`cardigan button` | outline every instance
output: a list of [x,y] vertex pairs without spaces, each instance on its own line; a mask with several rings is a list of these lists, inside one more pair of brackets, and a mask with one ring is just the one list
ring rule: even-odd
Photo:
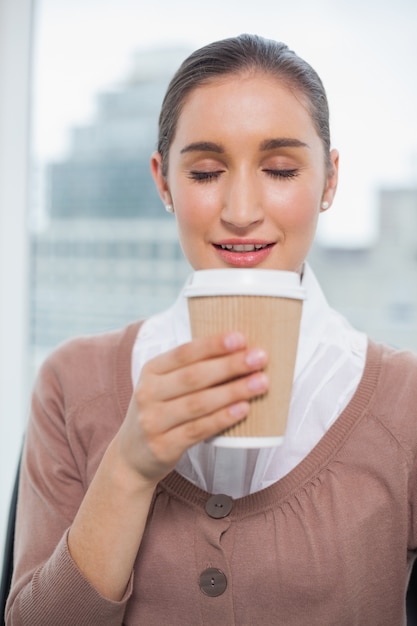
[[223,594],[226,589],[227,585],[227,581],[226,577],[222,571],[218,569],[214,568],[208,568],[201,573],[200,578],[199,585],[202,592],[208,596],[213,597],[219,596]]
[[220,519],[225,517],[229,515],[233,507],[233,502],[232,498],[226,495],[222,494],[217,494],[210,497],[207,501],[205,507],[206,513],[211,517],[216,519]]

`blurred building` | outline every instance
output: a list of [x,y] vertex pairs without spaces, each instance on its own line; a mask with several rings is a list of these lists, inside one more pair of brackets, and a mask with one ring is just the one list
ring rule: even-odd
[[173,302],[190,270],[179,246],[174,221],[145,218],[118,220],[55,220],[45,232],[32,239],[32,328],[31,340],[32,346],[44,352],[71,336],[101,332],[122,326],[136,319],[142,319],[169,306]]
[[410,348],[417,351],[417,187],[406,189],[384,189],[379,192],[379,236],[374,245],[366,248],[327,248],[315,246],[310,254],[310,261],[318,276],[331,305],[345,314],[355,326],[367,332],[371,337],[398,347]]
[[183,49],[144,51],[136,57],[130,75],[120,86],[99,94],[96,99],[96,116],[88,125],[72,128],[69,153],[65,159],[48,165],[47,177],[48,213],[51,219],[120,219],[144,217],[160,217],[162,211],[161,203],[150,175],[149,158],[156,146],[158,117],[160,108],[167,85],[175,69],[187,54]]
[[43,208],[36,210],[42,226],[34,227],[31,237],[31,310],[30,339],[34,370],[53,347],[72,336],[101,332],[119,327],[135,319],[143,318],[170,305],[176,296],[190,269],[182,254],[176,233],[175,218],[167,214],[155,189],[149,166],[150,156],[156,145],[158,116],[164,93],[174,70],[186,55],[186,51],[179,49],[139,53],[127,81],[97,96],[95,116],[91,123],[72,129],[68,154],[60,160],[47,165],[43,181],[36,181]]

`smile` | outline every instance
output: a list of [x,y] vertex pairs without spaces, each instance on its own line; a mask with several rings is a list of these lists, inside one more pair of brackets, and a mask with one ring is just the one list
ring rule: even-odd
[[226,241],[221,243],[213,244],[218,257],[228,266],[233,267],[256,267],[267,260],[267,258],[271,255],[276,243],[274,242],[240,242]]
[[226,244],[222,245],[221,243],[220,247],[224,250],[235,252],[251,252],[259,250],[265,248],[270,244]]

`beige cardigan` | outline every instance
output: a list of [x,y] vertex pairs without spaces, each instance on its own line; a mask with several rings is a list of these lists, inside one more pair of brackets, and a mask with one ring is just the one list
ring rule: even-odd
[[370,342],[364,376],[351,402],[314,449],[295,469],[269,488],[235,501],[225,500],[225,517],[211,517],[210,496],[173,471],[157,488],[145,534],[125,598],[119,604],[102,598],[86,581],[68,555],[66,534],[105,449],[123,420],[132,391],[130,370],[132,346],[139,326],[135,324],[119,332],[71,341],[52,354],[43,366],[35,388],[23,462],[18,512],[15,573],[7,611],[8,626],[142,625],[147,626],[247,625],[320,626],[399,626],[404,624],[404,600],[410,568],[417,551],[417,358]]

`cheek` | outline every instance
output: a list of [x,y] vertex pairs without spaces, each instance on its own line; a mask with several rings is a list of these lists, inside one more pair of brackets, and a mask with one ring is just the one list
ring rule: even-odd
[[280,194],[279,199],[275,198],[270,199],[273,207],[272,210],[278,220],[282,220],[285,230],[301,232],[303,229],[308,231],[316,226],[318,220],[320,196],[315,189],[303,188],[294,186],[293,188],[289,187],[285,194]]
[[175,209],[178,225],[182,230],[201,230],[213,216],[217,214],[217,209],[218,203],[216,194],[208,187],[189,185],[185,189],[177,188],[172,188],[172,193]]
[[318,207],[311,203],[304,205],[304,207],[301,203],[293,206],[291,210],[287,212],[287,220],[288,227],[294,230],[308,230],[315,227],[318,219],[319,213]]
[[204,238],[204,234],[207,224],[206,213],[203,208],[197,208],[197,204],[194,204],[191,198],[187,197],[185,202],[177,202],[175,206],[177,229],[180,242],[183,251],[193,266],[193,253],[198,246]]
[[182,210],[177,212],[176,216],[177,220],[177,225],[179,236],[182,242],[183,246],[188,246],[194,241],[193,238],[196,234],[200,233],[203,229],[202,220],[194,213],[187,213]]

